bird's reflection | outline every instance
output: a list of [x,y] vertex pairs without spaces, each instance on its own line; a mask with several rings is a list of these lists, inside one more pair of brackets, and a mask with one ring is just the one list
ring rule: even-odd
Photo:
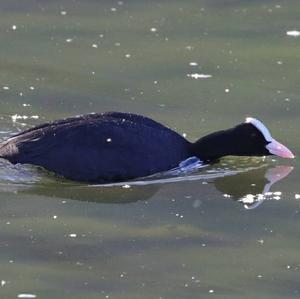
[[281,180],[287,176],[293,170],[293,166],[277,166],[273,167],[264,167],[243,172],[236,175],[226,177],[218,178],[213,181],[214,187],[224,194],[228,194],[233,200],[237,200],[241,201],[246,209],[251,209],[255,208],[261,204],[268,196],[273,195],[270,191],[272,186],[277,182]]
[[[233,165],[209,166],[205,168],[198,169],[198,171],[180,176],[177,175],[165,177],[160,175],[156,177],[124,183],[101,185],[96,185],[78,184],[68,181],[60,179],[54,176],[48,176],[43,172],[38,172],[36,168],[20,166],[13,166],[5,162],[0,169],[0,191],[5,192],[17,192],[20,194],[31,194],[49,197],[101,203],[126,203],[149,200],[161,188],[177,183],[177,187],[188,182],[192,182],[192,186],[189,185],[189,189],[198,192],[201,187],[200,193],[207,192],[206,186],[212,187],[227,197],[233,200],[242,202],[246,209],[253,209],[260,205],[270,193],[270,189],[273,185],[287,176],[294,168],[290,166],[279,166],[269,165],[262,161],[253,166],[253,161],[245,164],[239,163],[238,169]],[[182,185],[182,189],[186,190],[186,186]],[[204,182],[209,184],[203,185]]]

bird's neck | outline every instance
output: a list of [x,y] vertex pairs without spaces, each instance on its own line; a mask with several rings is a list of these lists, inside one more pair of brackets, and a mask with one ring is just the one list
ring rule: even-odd
[[208,162],[216,160],[224,156],[231,155],[237,155],[238,151],[239,144],[235,137],[235,131],[233,127],[232,129],[224,130],[213,133],[205,136],[201,138],[194,143],[191,144],[191,151],[192,155],[197,156],[200,160]]

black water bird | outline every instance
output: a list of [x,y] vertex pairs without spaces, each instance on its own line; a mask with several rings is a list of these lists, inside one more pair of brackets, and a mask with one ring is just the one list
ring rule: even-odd
[[0,144],[0,157],[9,160],[12,164],[23,163],[37,165],[66,178],[78,181],[96,182],[101,183],[123,181],[146,176],[174,168],[182,161],[192,156],[196,156],[204,163],[210,163],[226,155],[249,156],[258,156],[275,155],[286,158],[294,158],[291,151],[271,137],[270,131],[258,120],[253,118],[247,118],[245,122],[229,129],[216,132],[201,138],[193,144],[179,134],[159,123],[147,117],[130,113],[112,112],[91,114],[60,120],[40,125],[17,134]]

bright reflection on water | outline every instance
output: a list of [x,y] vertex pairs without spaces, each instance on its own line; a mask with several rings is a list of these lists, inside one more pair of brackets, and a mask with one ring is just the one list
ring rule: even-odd
[[295,160],[228,157],[213,165],[181,165],[182,169],[134,181],[108,185],[90,185],[67,181],[29,165],[13,165],[0,160],[0,280],[1,298],[94,298],[135,299],[256,298],[299,298],[300,201],[298,149],[300,145],[299,134],[300,7],[298,1],[226,1],[91,1],[27,1],[5,0],[0,2],[0,55],[0,140],[6,139],[14,133],[42,122],[84,113],[117,110],[144,114],[167,125],[192,141],[208,133],[240,123],[249,115],[265,122],[274,137],[287,146],[297,155]]

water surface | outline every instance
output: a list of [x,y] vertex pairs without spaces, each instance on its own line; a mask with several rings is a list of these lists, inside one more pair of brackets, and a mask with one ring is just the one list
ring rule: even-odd
[[[2,160],[0,174],[1,236],[0,266],[1,298],[22,298],[22,293],[38,298],[237,298],[299,298],[300,263],[299,160],[228,158],[219,163],[179,178],[173,177],[145,183],[129,183],[111,186],[92,186],[67,181],[30,166],[13,166]],[[300,37],[287,35],[288,31],[300,31],[300,7],[298,1],[140,1],[15,1],[0,1],[0,95],[0,138],[4,139],[16,132],[45,121],[84,113],[117,110],[144,114],[162,122],[193,140],[210,132],[237,124],[249,115],[263,120],[277,139],[289,146],[297,157],[300,144],[298,136],[300,106],[299,101]],[[262,192],[271,192],[262,200],[256,201]]]

